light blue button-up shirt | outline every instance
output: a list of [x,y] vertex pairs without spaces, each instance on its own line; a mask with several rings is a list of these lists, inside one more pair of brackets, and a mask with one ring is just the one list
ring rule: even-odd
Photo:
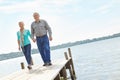
[[31,36],[30,31],[25,29],[23,32],[23,42],[24,40],[23,45],[21,39],[22,36],[20,31],[17,32],[17,37],[20,42],[21,47],[22,45],[25,46],[29,44],[30,44],[29,36],[30,38]]

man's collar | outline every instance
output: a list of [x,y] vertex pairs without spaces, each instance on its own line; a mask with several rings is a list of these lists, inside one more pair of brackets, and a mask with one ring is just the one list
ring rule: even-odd
[[40,19],[38,22],[36,20],[35,23],[40,23]]

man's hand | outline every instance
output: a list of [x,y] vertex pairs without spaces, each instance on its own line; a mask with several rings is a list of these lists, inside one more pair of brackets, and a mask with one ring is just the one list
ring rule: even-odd
[[49,40],[52,41],[54,39],[51,37],[49,37]]

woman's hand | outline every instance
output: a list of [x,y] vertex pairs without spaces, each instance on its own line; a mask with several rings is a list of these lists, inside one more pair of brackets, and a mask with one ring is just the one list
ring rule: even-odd
[[20,52],[21,49],[19,45],[18,49]]
[[36,40],[37,39],[32,39],[35,44]]

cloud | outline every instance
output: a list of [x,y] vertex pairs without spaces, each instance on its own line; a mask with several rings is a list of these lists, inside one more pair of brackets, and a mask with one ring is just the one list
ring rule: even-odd
[[10,5],[1,6],[0,9],[0,11],[7,13],[12,13],[21,11],[25,11],[28,10],[26,11],[32,10],[36,7],[37,9],[38,5],[35,5],[38,3],[34,2],[23,2],[21,3],[17,3]]
[[105,5],[98,7],[98,8],[91,11],[91,13],[99,13],[103,14],[108,13],[111,7],[111,5]]
[[0,0],[0,2],[3,2],[5,0]]
[[53,1],[50,0],[45,2],[51,4],[58,6],[62,6],[61,7],[66,5],[73,4],[76,2],[77,2],[77,0],[73,1],[74,0],[51,0]]
[[[35,11],[40,10],[45,11],[46,9],[46,11],[50,9],[47,9],[51,6],[61,7],[68,4],[72,4],[72,0],[64,0],[66,1],[62,0],[51,0],[53,1],[49,0],[51,1],[47,0],[43,1],[44,0],[35,0],[33,1],[19,2],[14,2],[14,3],[10,1],[8,2],[7,0],[7,4],[8,3],[10,4],[0,6],[0,11],[6,13],[13,13],[23,11],[25,12],[26,10],[26,12],[31,11]],[[1,0],[0,1],[0,2],[5,3],[5,1]]]
[[112,0],[113,3],[120,3],[120,0]]
[[17,3],[16,1],[12,1],[12,0],[11,1],[7,0],[0,0],[0,8],[2,6],[9,5]]

